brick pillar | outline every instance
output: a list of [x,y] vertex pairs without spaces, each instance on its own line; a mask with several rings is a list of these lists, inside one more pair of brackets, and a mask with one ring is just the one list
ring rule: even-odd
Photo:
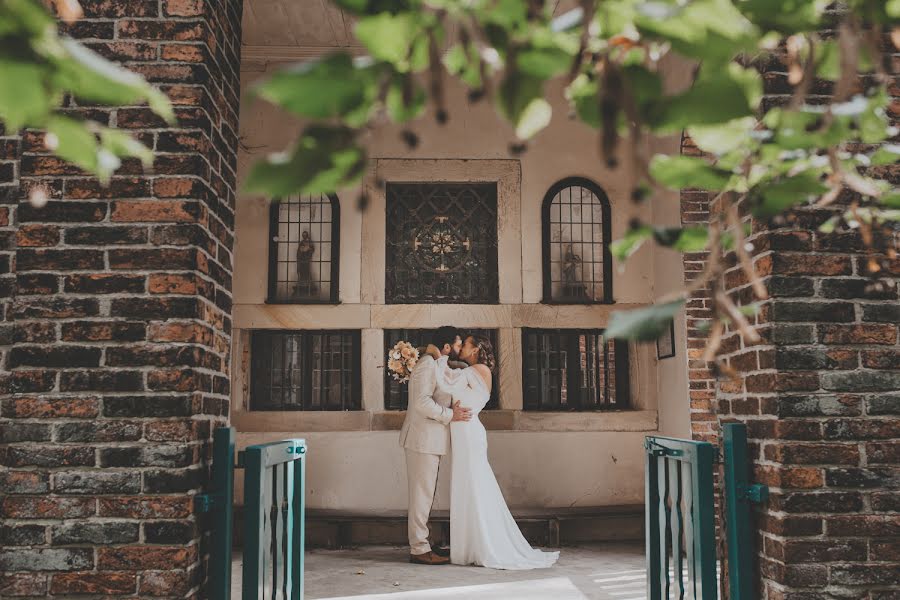
[[[191,501],[207,479],[211,428],[228,417],[232,257],[239,88],[240,1],[178,0],[83,0],[86,18],[70,28],[71,34],[161,86],[177,106],[178,125],[169,128],[142,106],[114,108],[70,106],[73,111],[132,132],[157,152],[154,168],[145,173],[135,161],[127,161],[107,189],[44,151],[40,132],[24,133],[15,192],[15,291],[5,323],[13,322],[14,344],[3,356],[4,397],[0,409],[6,496],[0,499],[4,550],[0,551],[0,596],[105,595],[115,597],[199,597],[206,574],[203,537]],[[41,209],[26,203],[29,188],[45,186],[51,201]],[[0,175],[17,143],[0,138]],[[0,232],[11,207],[0,204]]]
[[[762,228],[750,238],[756,249],[755,264],[772,296],[758,317],[764,343],[745,347],[734,332],[724,340],[726,361],[741,374],[737,379],[719,382],[717,404],[719,421],[742,421],[748,424],[755,480],[771,487],[771,499],[759,514],[762,597],[771,600],[804,600],[808,598],[895,598],[900,581],[900,494],[898,490],[900,450],[900,345],[897,338],[900,319],[897,279],[900,263],[879,258],[887,283],[876,288],[867,277],[868,261],[858,234],[821,234],[816,229],[833,211],[799,211],[792,226],[781,229]],[[744,276],[736,267],[727,275],[732,294],[748,302],[751,296]]]

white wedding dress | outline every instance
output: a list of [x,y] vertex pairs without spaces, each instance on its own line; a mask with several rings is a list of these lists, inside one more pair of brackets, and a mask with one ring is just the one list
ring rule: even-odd
[[443,356],[436,363],[437,385],[473,412],[471,422],[451,422],[452,477],[451,482],[450,528],[451,562],[458,565],[478,565],[496,569],[521,570],[551,567],[557,560],[560,552],[545,552],[532,548],[520,531],[510,512],[488,461],[486,430],[477,416],[488,401],[490,394],[483,379],[473,367],[453,371],[448,364],[448,357]]

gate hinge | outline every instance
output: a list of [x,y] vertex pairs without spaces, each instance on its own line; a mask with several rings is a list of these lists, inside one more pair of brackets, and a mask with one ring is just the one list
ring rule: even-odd
[[205,494],[198,494],[194,496],[194,503],[195,511],[201,513],[206,513],[211,512],[219,507],[222,503],[223,499],[221,494],[213,493]]
[[768,486],[761,484],[738,485],[737,491],[738,499],[755,503],[763,503],[768,500],[769,492]]

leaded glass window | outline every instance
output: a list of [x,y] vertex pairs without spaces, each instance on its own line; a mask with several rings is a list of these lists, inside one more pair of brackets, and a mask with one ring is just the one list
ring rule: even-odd
[[387,208],[386,263],[386,304],[419,303],[498,303],[497,232],[497,188],[495,183],[387,183]]
[[339,231],[339,202],[334,196],[316,194],[291,196],[273,202],[271,208],[269,266],[269,303],[334,303],[338,301]]
[[534,411],[586,411],[627,408],[629,403],[628,342],[613,340],[604,343],[602,330],[561,330],[523,329],[524,409]]
[[[430,341],[435,329],[394,329],[385,331],[385,343],[384,356],[386,356],[389,349],[400,340],[407,341],[417,347],[424,348]],[[483,335],[489,339],[494,349],[497,368],[494,370],[491,396],[485,407],[486,411],[499,408],[499,379],[500,349],[497,340],[497,330],[489,329],[472,329],[461,332],[464,340],[466,335]],[[408,384],[400,384],[391,377],[385,368],[385,409],[390,410],[406,410],[408,403]]]
[[568,178],[554,185],[545,196],[543,208],[543,222],[544,236],[543,245],[544,301],[556,303],[612,303],[611,274],[611,260],[609,252],[610,232],[609,202],[605,194],[593,181],[582,178]]
[[287,331],[257,330],[251,334],[250,411],[336,411],[361,409],[360,350],[360,332],[351,330]]

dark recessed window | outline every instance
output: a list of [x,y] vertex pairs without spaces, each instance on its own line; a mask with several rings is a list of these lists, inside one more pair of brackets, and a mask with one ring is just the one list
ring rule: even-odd
[[336,197],[322,194],[312,195],[296,195],[272,202],[270,217],[269,282],[268,302],[273,303],[338,303],[339,231],[339,204]]
[[612,303],[611,262],[609,251],[610,233],[610,212],[608,199],[603,191],[592,181],[582,178],[568,178],[554,185],[546,194],[543,205],[543,253],[544,303]]
[[259,330],[252,332],[251,338],[250,409],[258,411],[284,411],[293,410],[324,411],[361,410],[360,349],[360,332],[348,330],[304,331],[279,331]]
[[[385,342],[384,357],[388,351],[396,342],[401,340],[410,342],[415,346],[423,348],[429,343],[433,329],[394,329],[385,331]],[[385,409],[390,410],[406,410],[408,403],[408,384],[401,384],[395,381],[385,369]],[[497,341],[497,330],[483,329],[464,330],[464,334],[476,334],[483,335],[489,338],[494,349],[497,367],[493,374],[493,382],[490,400],[484,410],[490,410],[499,408],[499,376],[500,352]]]
[[537,411],[586,411],[627,408],[629,403],[628,342],[612,341],[604,343],[602,330],[561,330],[523,329],[524,410]]
[[386,304],[419,303],[498,303],[497,228],[497,183],[388,183],[386,189],[387,205],[386,234]]

